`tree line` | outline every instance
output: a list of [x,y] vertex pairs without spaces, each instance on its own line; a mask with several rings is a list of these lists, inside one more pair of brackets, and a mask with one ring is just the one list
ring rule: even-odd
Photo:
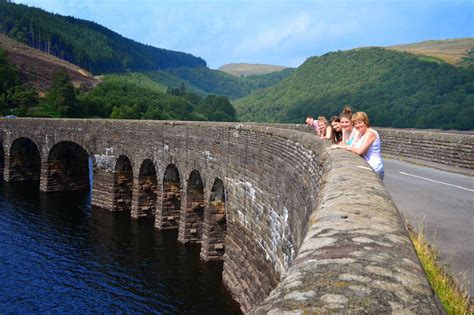
[[77,65],[95,74],[128,71],[146,71],[176,67],[205,67],[206,63],[203,59],[186,53],[157,48],[130,40],[96,23],[75,18],[52,14],[40,9],[29,7],[25,5],[12,3],[6,0],[0,0],[0,32],[16,40]]
[[98,86],[91,90],[81,92],[75,89],[66,70],[62,69],[54,74],[50,89],[46,92],[44,97],[39,97],[39,92],[24,79],[22,79],[16,67],[9,62],[4,51],[0,49],[0,115],[7,115],[60,118],[61,117],[90,118],[133,119],[184,120],[236,121],[235,110],[227,97],[215,95],[202,96],[187,89],[183,82],[178,88],[169,88],[164,92],[150,89],[132,81],[124,80],[120,77],[105,78]]
[[307,115],[323,115],[327,116],[338,115],[345,105],[349,105],[355,110],[366,111],[373,125],[400,128],[433,128],[471,130],[474,128],[474,67],[457,67],[444,63],[430,62],[421,57],[406,53],[392,51],[381,48],[368,48],[346,51],[332,52],[319,57],[311,57],[290,76],[269,88],[257,91],[234,102],[240,120],[250,121],[302,123]]

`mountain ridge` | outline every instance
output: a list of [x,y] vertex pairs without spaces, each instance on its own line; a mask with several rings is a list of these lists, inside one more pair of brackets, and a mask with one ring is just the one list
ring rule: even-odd
[[324,115],[328,117],[339,114],[343,107],[348,104],[355,110],[366,111],[374,124],[387,127],[410,128],[474,129],[474,124],[468,117],[474,117],[474,68],[455,67],[446,63],[438,63],[427,61],[421,56],[376,47],[355,49],[347,51],[331,52],[318,57],[310,57],[291,75],[272,86],[254,92],[233,102],[241,121],[286,122],[294,123],[303,122],[307,115]]
[[436,59],[434,61],[439,60],[457,66],[465,66],[474,65],[474,38],[452,38],[454,39],[436,40],[428,40],[414,43],[394,45],[385,47],[387,49],[411,53],[417,55],[422,55]]
[[128,71],[147,71],[165,69],[175,67],[204,67],[208,64],[202,58],[194,56],[188,53],[174,51],[143,44],[127,38],[97,23],[80,19],[73,17],[50,13],[44,10],[21,4],[15,4],[5,0],[0,0],[0,33],[4,33],[9,37],[35,48],[56,56],[88,70],[92,73],[97,74]]
[[268,74],[274,72],[281,71],[288,68],[283,66],[255,63],[257,64],[249,63],[229,63],[221,66],[217,70],[221,71],[237,76],[246,76],[253,75]]

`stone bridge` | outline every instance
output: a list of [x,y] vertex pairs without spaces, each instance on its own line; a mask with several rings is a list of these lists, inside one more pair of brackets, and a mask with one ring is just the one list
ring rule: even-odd
[[129,211],[132,218],[154,220],[156,229],[179,229],[178,240],[183,243],[198,243],[201,247],[201,258],[206,261],[224,260],[223,281],[244,312],[257,313],[393,313],[434,314],[442,312],[419,263],[400,216],[383,185],[362,158],[341,150],[327,150],[327,144],[315,139],[313,134],[281,126],[226,123],[43,119],[0,119],[1,162],[5,182],[39,180],[40,190],[46,192],[89,189],[89,167],[93,170],[92,205],[114,211]]

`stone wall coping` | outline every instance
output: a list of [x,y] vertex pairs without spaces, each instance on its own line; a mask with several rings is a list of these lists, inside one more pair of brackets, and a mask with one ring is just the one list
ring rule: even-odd
[[251,314],[299,314],[370,313],[439,314],[443,312],[428,282],[414,250],[400,215],[383,184],[362,158],[340,149],[328,149],[329,144],[324,144],[327,157],[324,167],[325,171],[318,206],[310,217],[307,233],[294,261],[280,283],[261,304],[253,310]]

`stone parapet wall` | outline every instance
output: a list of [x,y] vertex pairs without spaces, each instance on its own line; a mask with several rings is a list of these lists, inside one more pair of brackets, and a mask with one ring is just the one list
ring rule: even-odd
[[327,149],[328,157],[324,166],[325,171],[318,206],[310,217],[306,236],[291,267],[277,287],[264,301],[249,313],[256,314],[344,314],[350,313],[379,314],[443,314],[442,308],[436,299],[421,267],[399,214],[383,184],[362,158],[345,151]]
[[[474,132],[451,132],[435,130],[397,129],[390,128],[374,127],[379,133],[382,143],[382,153],[400,157],[442,164],[462,169],[474,170]],[[314,134],[314,129],[306,125],[300,124],[274,124],[273,127],[302,131]],[[261,124],[265,126],[270,126],[270,124]]]
[[459,134],[443,132],[408,130],[385,128],[378,128],[382,142],[382,149],[384,153],[410,158],[428,161],[466,169],[474,170],[474,135],[470,134]]

